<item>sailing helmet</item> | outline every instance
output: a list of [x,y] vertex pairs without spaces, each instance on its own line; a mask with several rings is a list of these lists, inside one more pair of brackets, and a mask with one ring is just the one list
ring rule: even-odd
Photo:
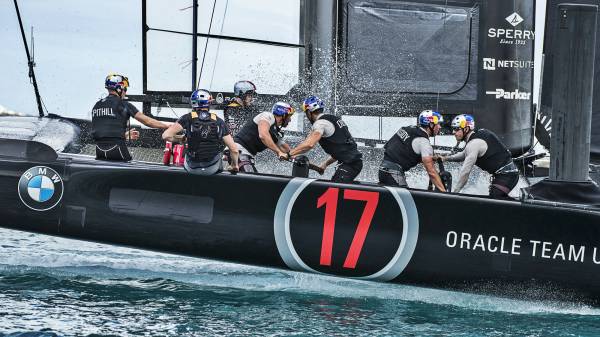
[[121,91],[126,91],[129,86],[129,82],[127,77],[123,75],[112,73],[108,75],[107,75],[105,79],[105,88],[109,90],[113,90],[118,92],[119,93],[123,92]]
[[293,115],[295,111],[294,110],[290,105],[290,104],[283,102],[278,102],[273,105],[272,110],[273,115],[277,116],[281,116],[285,117]]
[[441,114],[438,112],[431,110],[424,110],[419,114],[418,121],[418,125],[422,127],[429,127],[432,122],[435,126],[443,122],[443,118]]
[[192,92],[192,93],[190,97],[190,103],[192,108],[195,109],[208,109],[212,101],[212,97],[209,91],[203,89],[199,89]]
[[242,98],[244,95],[251,94],[256,94],[256,87],[253,82],[246,80],[241,80],[243,81],[239,81],[234,84],[234,96]]
[[463,129],[468,126],[472,131],[475,127],[475,124],[474,119],[471,115],[467,114],[460,114],[453,118],[453,119],[451,123],[451,127],[453,130],[456,129]]
[[304,100],[303,103],[302,107],[303,111],[307,112],[307,111],[312,113],[313,112],[320,109],[324,109],[325,106],[323,101],[319,98],[316,96],[310,96]]

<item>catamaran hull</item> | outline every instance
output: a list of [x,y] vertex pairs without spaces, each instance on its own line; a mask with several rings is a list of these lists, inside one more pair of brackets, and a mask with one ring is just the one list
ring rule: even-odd
[[[277,176],[224,173],[208,177],[187,174],[183,169],[145,163],[107,163],[76,155],[44,156],[28,147],[23,155],[3,153],[0,157],[0,227],[227,261],[366,279],[525,296],[554,297],[595,302],[600,298],[600,215],[594,211],[494,200],[483,197],[429,192],[364,184],[340,184],[318,180]],[[542,290],[532,292],[531,286]]]

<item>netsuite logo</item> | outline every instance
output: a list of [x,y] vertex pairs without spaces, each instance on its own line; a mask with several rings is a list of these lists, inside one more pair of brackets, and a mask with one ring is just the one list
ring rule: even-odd
[[525,69],[534,69],[534,61],[505,60],[497,60],[493,58],[483,58],[483,70],[495,70],[498,68],[502,68]]
[[[500,39],[499,44],[525,45],[529,41],[534,39],[535,35],[533,30],[512,29],[498,28],[488,28],[488,37],[493,38]],[[516,27],[520,25],[524,20],[517,12],[514,12],[504,19],[512,26]]]
[[488,95],[494,95],[495,99],[516,100],[529,100],[531,96],[531,93],[523,92],[521,92],[517,89],[513,91],[507,91],[499,88],[494,91],[486,91],[487,96]]

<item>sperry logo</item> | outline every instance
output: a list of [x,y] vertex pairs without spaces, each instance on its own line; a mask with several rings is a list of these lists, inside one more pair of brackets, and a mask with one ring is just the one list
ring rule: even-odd
[[510,23],[514,28],[525,20],[517,13],[515,12],[513,13],[507,17],[506,16],[506,21]]
[[[509,29],[492,27],[488,29],[488,37],[491,38],[498,39],[500,44],[519,45],[526,45],[530,41],[534,39],[535,35],[534,30],[524,29]],[[515,12],[506,17],[505,19],[511,26],[515,28],[526,20],[517,13]]]
[[494,91],[486,91],[487,96],[488,95],[494,95],[496,100],[497,99],[516,100],[528,100],[530,99],[531,93],[524,92],[520,92],[517,88],[515,91],[507,91],[499,88]]

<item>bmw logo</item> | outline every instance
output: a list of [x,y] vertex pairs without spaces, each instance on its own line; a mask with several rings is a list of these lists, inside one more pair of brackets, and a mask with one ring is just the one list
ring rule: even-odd
[[18,193],[21,200],[28,208],[37,211],[46,211],[52,209],[61,201],[64,187],[62,179],[58,173],[49,167],[41,166],[29,168],[21,177],[18,184]]

